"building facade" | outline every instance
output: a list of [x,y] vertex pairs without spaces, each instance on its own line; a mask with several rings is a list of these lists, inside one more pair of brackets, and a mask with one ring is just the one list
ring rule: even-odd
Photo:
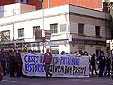
[[[112,22],[113,20],[113,0],[103,0],[103,11],[109,13],[111,15],[112,19]],[[113,26],[113,22],[112,23],[111,21],[111,38],[107,40],[107,47],[108,47],[112,50],[110,47],[111,47],[110,44],[113,40],[113,28],[112,30]]]
[[35,11],[36,9],[36,7],[31,5],[24,4],[16,3],[17,4],[12,4],[8,5],[0,6],[0,18],[12,16],[17,15],[28,12]]
[[42,7],[42,2],[38,0],[0,0],[0,6],[2,6],[16,3],[21,3],[31,5],[36,7],[36,9],[41,9]]
[[[78,51],[78,50],[87,51],[90,55],[94,53],[99,54],[100,51],[105,51],[106,53],[106,40],[107,38],[111,38],[110,32],[111,32],[109,28],[109,23],[111,18],[109,14],[102,12],[89,9],[72,5],[67,4],[67,5],[58,6],[58,7],[49,8],[42,10],[38,10],[21,14],[8,17],[1,18],[0,21],[1,46],[0,47],[8,50],[12,48],[13,48],[13,44],[15,43],[18,45],[18,49],[21,49],[24,44],[24,46],[27,44],[28,49],[37,50],[45,50],[48,46],[51,50],[52,51],[59,51],[59,53],[63,51],[64,51],[67,53]],[[42,41],[42,31],[44,31],[46,41]]]
[[77,6],[81,6],[86,8],[95,9],[102,10],[102,0],[44,0],[44,7],[46,8],[50,8],[51,7],[63,5],[68,4],[72,4]]
[[[68,4],[71,4],[84,7],[92,9],[95,9],[102,10],[102,0],[43,0],[44,2],[44,8],[48,8],[52,7],[57,6]],[[42,7],[42,2],[41,2],[38,0],[0,0],[0,6],[11,4],[18,3],[22,3],[30,5],[36,6],[36,9],[41,9]]]

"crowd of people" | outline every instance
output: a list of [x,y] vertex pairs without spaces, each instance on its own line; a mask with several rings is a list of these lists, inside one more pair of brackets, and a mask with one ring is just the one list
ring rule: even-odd
[[18,53],[15,49],[14,51],[12,50],[8,50],[10,51],[6,53],[5,54],[4,49],[1,49],[0,57],[0,61],[2,69],[3,76],[4,75],[8,75],[9,73],[10,77],[21,77],[22,75],[22,63],[21,54],[21,50],[18,50]]
[[[105,76],[109,76],[110,78],[110,73],[112,72],[110,72],[112,68],[113,67],[111,63],[112,63],[111,60],[110,54],[108,52],[106,57],[104,51],[101,51],[101,52],[99,56],[96,56],[96,54],[89,55],[88,52],[84,51],[86,52],[82,52],[80,49],[80,51],[76,51],[73,53],[69,53],[76,56],[89,56],[89,67],[90,75],[94,75],[94,71],[96,76],[97,75],[100,77]],[[61,53],[62,54],[64,54],[62,55],[66,54],[63,50]]]
[[[94,53],[91,57],[90,62],[90,67],[91,75],[93,75],[95,70],[95,74],[98,75],[100,77],[105,76],[109,76],[110,77],[111,64],[111,60],[109,52],[107,56],[105,56],[104,52],[101,52],[100,56],[98,57],[97,58],[95,54]],[[98,68],[96,68],[97,65]],[[96,71],[99,70],[99,72]]]
[[[101,54],[97,57],[95,54],[91,55],[92,56],[88,55],[88,52],[77,51],[73,53],[70,53],[68,54],[64,52],[66,51],[62,51],[60,54],[61,55],[65,55],[65,54],[69,56],[72,55],[81,56],[91,56],[89,58],[89,70],[91,74],[90,75],[98,75],[99,77],[106,76],[110,76],[111,64],[111,60],[109,52],[106,57],[104,53],[102,50]],[[23,51],[19,50],[18,49],[18,53],[16,50],[12,51],[14,50],[9,50],[9,52],[5,53],[3,48],[2,50],[1,48],[0,57],[0,62],[2,67],[2,71],[3,75],[10,75],[10,77],[21,77],[23,76],[22,71],[22,67],[23,61],[22,63],[21,52]],[[53,75],[48,72],[50,65],[51,61],[46,61],[48,62],[44,61],[46,64],[46,66],[45,70],[47,74],[46,73],[46,77],[48,77],[48,73],[51,77]],[[41,51],[40,50],[36,51],[29,50],[27,53],[41,53]],[[50,56],[57,54],[59,54],[59,53],[58,52],[50,54],[52,53],[48,52],[48,50],[46,50]],[[44,56],[45,56],[46,54],[47,55],[47,53],[45,53]],[[44,58],[44,60],[47,58],[44,57]],[[52,58],[51,59],[52,61]],[[95,71],[95,74],[94,73]]]

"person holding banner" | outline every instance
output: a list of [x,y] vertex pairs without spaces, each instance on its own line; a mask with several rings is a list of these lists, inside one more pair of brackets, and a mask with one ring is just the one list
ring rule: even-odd
[[48,76],[49,74],[51,78],[52,74],[53,73],[50,73],[49,69],[50,71],[50,66],[52,59],[52,55],[49,51],[49,47],[48,49],[47,47],[46,52],[44,55],[44,59],[43,63],[45,63],[44,69],[46,73],[46,77],[48,80]]

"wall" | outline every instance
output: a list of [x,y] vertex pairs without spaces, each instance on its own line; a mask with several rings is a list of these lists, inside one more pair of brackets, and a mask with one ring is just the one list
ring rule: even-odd
[[[93,9],[97,9],[101,10],[102,8],[102,0],[49,0],[44,0],[44,8],[48,8],[48,1],[49,1],[49,7],[59,6],[62,5],[67,4],[71,4],[84,7]],[[41,2],[38,0],[29,0],[28,4],[31,5],[36,6],[36,9],[41,9],[42,7],[42,2]],[[0,0],[0,6],[11,4],[14,4],[15,3],[14,0]]]
[[64,45],[59,45],[59,53],[62,53],[60,52],[65,51],[65,53],[70,53],[70,45],[68,44]]
[[71,4],[79,6],[82,6],[87,8],[96,9],[101,9],[102,7],[102,0],[49,0],[44,0],[44,8],[48,8],[48,1],[49,1],[49,7],[52,7],[66,4]]
[[0,6],[11,4],[15,3],[14,2],[14,0],[0,0]]
[[90,54],[88,55],[96,54],[96,46],[92,46],[91,48],[91,45],[85,45],[85,51],[86,51]]
[[[36,9],[41,9],[42,7],[42,2],[41,2],[38,0],[29,0],[28,4],[31,5],[36,6]],[[14,1],[16,0],[0,0],[0,6],[12,4],[16,3]]]
[[4,6],[0,6],[0,18],[4,17]]
[[15,15],[20,14],[20,4],[9,4],[11,5],[0,6],[0,8],[3,8],[2,11],[0,9],[0,14],[3,14],[3,17],[6,17]]
[[8,5],[0,6],[0,18],[5,17],[16,15],[23,13],[32,11],[36,10],[36,7],[34,6],[24,4],[16,3],[17,4],[12,4]]
[[21,13],[31,12],[32,11],[36,10],[36,7],[31,5],[24,4],[20,4],[21,8]]
[[[80,8],[81,7],[70,6],[70,13],[69,17],[70,25],[70,31],[71,33],[73,38],[83,39],[96,40],[100,40],[104,41],[107,39],[105,38],[110,38],[111,36],[109,29],[110,29],[109,26],[110,25],[106,25],[109,23],[109,19],[108,22],[106,19],[110,18],[110,15],[109,18],[107,13],[105,13],[93,10]],[[102,46],[90,45],[80,44],[82,45],[78,44],[74,44],[74,46],[71,45],[71,48],[70,48],[72,52],[80,46],[83,45],[85,46],[85,51],[87,51],[91,56],[94,53],[96,53],[96,48],[99,47],[100,47],[100,50],[105,51],[106,51],[105,48],[107,47]],[[82,36],[78,35],[78,23],[83,23],[84,25],[84,35]],[[95,32],[95,26],[100,26],[100,36],[102,37],[98,38],[96,37]]]
[[29,5],[37,6],[36,7],[36,9],[41,9],[42,7],[42,2],[41,2],[38,0],[29,0]]
[[71,52],[75,53],[73,52],[78,51],[78,45],[76,44],[72,45],[71,43],[70,45],[70,52]]
[[[70,21],[71,33],[73,33],[77,34],[78,32],[78,23],[83,23],[84,25],[84,33],[86,36],[90,36],[95,37],[95,26],[100,26],[101,27],[100,34],[104,39],[106,37],[105,30],[105,21],[103,20],[94,18],[82,16],[76,15],[70,15]],[[110,37],[109,35],[108,37]]]

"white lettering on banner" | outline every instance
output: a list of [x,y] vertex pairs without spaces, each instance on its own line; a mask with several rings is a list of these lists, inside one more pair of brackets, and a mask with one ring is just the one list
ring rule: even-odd
[[[52,62],[50,67],[50,71],[53,73],[53,77],[89,77],[89,58],[88,56],[74,57],[75,56],[71,57],[66,57],[59,55],[55,55],[57,56],[53,56]],[[43,55],[41,54],[37,55],[39,54],[22,54],[21,57],[22,55],[23,67],[23,74],[27,76],[45,76],[45,74],[43,62]]]

